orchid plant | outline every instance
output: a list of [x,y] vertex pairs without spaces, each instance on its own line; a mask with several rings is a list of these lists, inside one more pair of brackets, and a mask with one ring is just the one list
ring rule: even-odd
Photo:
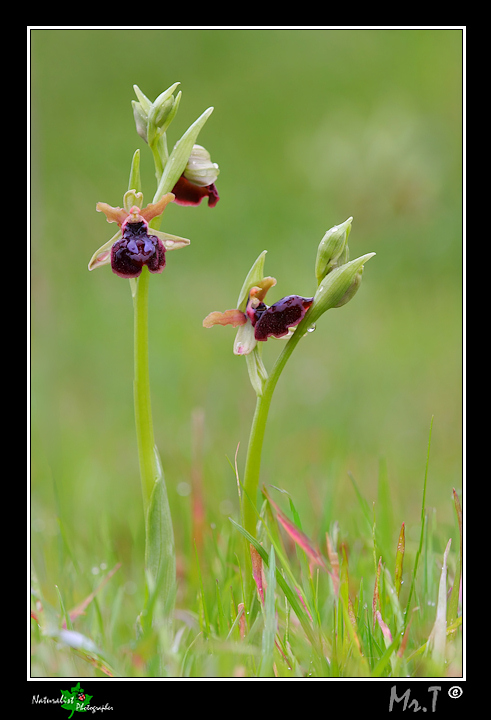
[[[203,321],[204,327],[210,328],[216,325],[231,325],[238,328],[233,348],[234,354],[245,356],[251,384],[256,394],[256,407],[251,428],[243,478],[241,498],[241,517],[246,537],[255,538],[258,516],[257,499],[263,443],[269,411],[275,387],[292,352],[327,310],[345,305],[359,289],[364,265],[375,253],[369,253],[349,262],[348,238],[352,222],[351,216],[343,223],[333,227],[325,233],[318,247],[314,270],[318,288],[312,297],[292,295],[283,298],[268,307],[264,302],[267,293],[276,283],[275,277],[264,277],[265,250],[260,254],[246,277],[239,295],[236,308],[223,312],[213,311]],[[270,338],[285,338],[286,342],[269,374],[262,360],[262,344]]]
[[134,312],[134,397],[136,429],[146,534],[145,561],[146,575],[147,607],[140,617],[140,625],[150,626],[152,602],[157,588],[161,588],[166,599],[167,617],[171,619],[175,590],[176,565],[172,522],[163,470],[154,438],[150,392],[148,345],[148,297],[150,274],[161,274],[166,266],[166,252],[190,245],[188,239],[169,234],[159,229],[163,212],[171,201],[182,205],[199,205],[205,197],[212,208],[220,200],[215,183],[219,173],[219,166],[211,161],[208,151],[196,143],[199,134],[214,108],[209,108],[188,128],[169,154],[167,132],[180,104],[181,92],[173,95],[179,83],[175,83],[151,102],[135,84],[134,89],[138,100],[132,103],[137,132],[150,148],[154,161],[157,186],[152,202],[143,207],[140,172],[140,150],[135,152],[132,160],[128,188],[123,197],[123,207],[115,207],[103,202],[97,203],[96,210],[104,214],[108,222],[118,225],[118,231],[94,253],[88,265],[89,271],[108,264],[116,276],[130,280]]

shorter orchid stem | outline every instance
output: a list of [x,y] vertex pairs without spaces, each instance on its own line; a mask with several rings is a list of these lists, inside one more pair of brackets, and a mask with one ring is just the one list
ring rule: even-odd
[[303,320],[289,340],[277,360],[264,386],[262,394],[257,396],[256,407],[251,429],[245,467],[244,480],[244,490],[243,511],[244,527],[255,538],[258,513],[256,505],[260,474],[262,449],[269,411],[275,387],[284,368],[293,351],[305,332]]

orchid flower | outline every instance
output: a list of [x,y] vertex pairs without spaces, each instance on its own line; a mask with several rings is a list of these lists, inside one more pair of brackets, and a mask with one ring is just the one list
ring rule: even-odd
[[163,213],[165,208],[175,197],[173,193],[166,193],[158,202],[149,204],[142,210],[143,194],[130,189],[123,197],[123,208],[111,206],[103,202],[97,203],[96,210],[105,214],[108,222],[115,222],[119,227],[118,232],[93,255],[88,265],[89,271],[109,263],[114,273],[123,278],[135,278],[139,276],[145,264],[151,273],[161,273],[165,266],[165,251],[181,248],[189,244],[189,240],[160,231],[149,229],[149,222]]
[[280,338],[291,334],[290,328],[294,327],[300,323],[313,301],[313,297],[307,298],[296,295],[286,296],[269,307],[263,302],[268,290],[276,284],[276,278],[262,276],[265,252],[263,252],[256,261],[246,279],[240,294],[237,308],[221,312],[215,311],[209,314],[203,321],[203,326],[209,328],[215,325],[231,325],[235,327],[239,327],[234,344],[234,354],[241,355],[249,355],[254,349],[258,341],[265,341],[270,337]]
[[213,207],[217,204],[219,197],[215,184],[217,178],[219,173],[219,168],[216,163],[212,163],[209,152],[203,147],[199,145],[194,145],[185,169],[172,191],[175,196],[174,202],[181,205],[199,205],[203,198],[208,198],[208,206]]

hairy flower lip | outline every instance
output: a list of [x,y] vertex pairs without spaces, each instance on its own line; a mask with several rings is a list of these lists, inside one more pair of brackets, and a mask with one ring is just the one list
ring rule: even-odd
[[114,273],[123,278],[135,278],[140,275],[144,264],[151,273],[161,273],[166,265],[165,254],[166,250],[162,242],[157,236],[147,234],[148,226],[143,220],[134,223],[125,221],[122,226],[123,234],[121,239],[114,243],[111,249],[111,266]]
[[301,321],[312,304],[314,299],[312,296],[308,298],[296,295],[291,295],[283,298],[268,308],[263,302],[254,310],[254,320],[251,321],[254,328],[254,336],[257,341],[265,341],[270,337],[280,338],[289,334],[291,328],[297,326]]

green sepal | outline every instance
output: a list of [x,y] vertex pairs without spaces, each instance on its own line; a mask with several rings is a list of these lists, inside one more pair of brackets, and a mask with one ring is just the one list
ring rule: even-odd
[[137,149],[134,154],[132,160],[129,179],[128,187],[128,191],[132,190],[139,194],[142,190],[141,184],[140,169],[140,151],[141,150]]
[[132,86],[133,88],[140,104],[143,110],[147,115],[152,105],[152,103],[144,94],[136,84]]
[[250,289],[258,284],[263,280],[264,274],[264,264],[267,251],[265,249],[258,257],[254,263],[245,279],[241,290],[239,296],[236,307],[242,312],[245,312],[249,296]]
[[89,272],[96,268],[110,263],[111,259],[111,253],[110,251],[112,246],[122,235],[121,230],[117,230],[119,231],[108,241],[97,250],[96,251],[91,258],[88,264]]
[[268,378],[268,374],[262,360],[262,349],[260,345],[256,343],[252,351],[245,355],[250,381],[252,386],[256,393],[256,396],[262,396],[265,384]]

